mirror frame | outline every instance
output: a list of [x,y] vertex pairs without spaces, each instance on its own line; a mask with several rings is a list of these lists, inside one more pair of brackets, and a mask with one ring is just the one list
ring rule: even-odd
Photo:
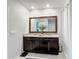
[[55,26],[56,24],[55,28],[56,30],[54,31],[45,31],[42,33],[57,33],[57,21],[57,16],[44,16],[40,17],[29,17],[29,33],[40,33],[42,32],[32,31],[31,30],[31,21],[32,19],[41,18],[56,18],[55,21]]

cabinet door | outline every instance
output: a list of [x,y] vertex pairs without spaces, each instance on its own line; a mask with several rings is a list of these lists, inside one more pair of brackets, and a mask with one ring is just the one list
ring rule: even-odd
[[40,50],[44,51],[48,51],[48,41],[46,40],[40,40],[40,45],[39,46]]
[[24,43],[24,50],[27,51],[31,51],[32,49],[32,41],[30,40],[26,40],[25,38]]
[[33,47],[31,48],[33,48],[32,51],[34,52],[38,52],[39,50],[39,40],[33,40],[33,44],[32,42]]
[[48,42],[49,50],[50,51],[55,51],[59,50],[59,48],[58,39],[53,39]]

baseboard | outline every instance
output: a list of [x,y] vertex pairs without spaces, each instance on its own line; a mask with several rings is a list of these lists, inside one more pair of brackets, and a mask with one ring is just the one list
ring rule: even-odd
[[65,57],[65,59],[69,59],[67,54],[64,52],[63,53]]

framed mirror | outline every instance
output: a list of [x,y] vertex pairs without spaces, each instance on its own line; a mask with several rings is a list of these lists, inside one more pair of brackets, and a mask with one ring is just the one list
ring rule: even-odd
[[40,32],[45,33],[57,33],[57,16],[46,16],[42,17],[30,17],[29,20],[29,32],[32,33],[42,33]]

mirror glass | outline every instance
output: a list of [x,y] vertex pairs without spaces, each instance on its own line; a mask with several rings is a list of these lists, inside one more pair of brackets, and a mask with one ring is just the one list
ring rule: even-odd
[[29,27],[30,32],[44,32],[48,33],[51,32],[49,33],[53,32],[56,33],[57,31],[57,18],[54,16],[50,17],[34,17],[29,19],[30,21],[30,25],[29,23],[30,27],[30,29]]

